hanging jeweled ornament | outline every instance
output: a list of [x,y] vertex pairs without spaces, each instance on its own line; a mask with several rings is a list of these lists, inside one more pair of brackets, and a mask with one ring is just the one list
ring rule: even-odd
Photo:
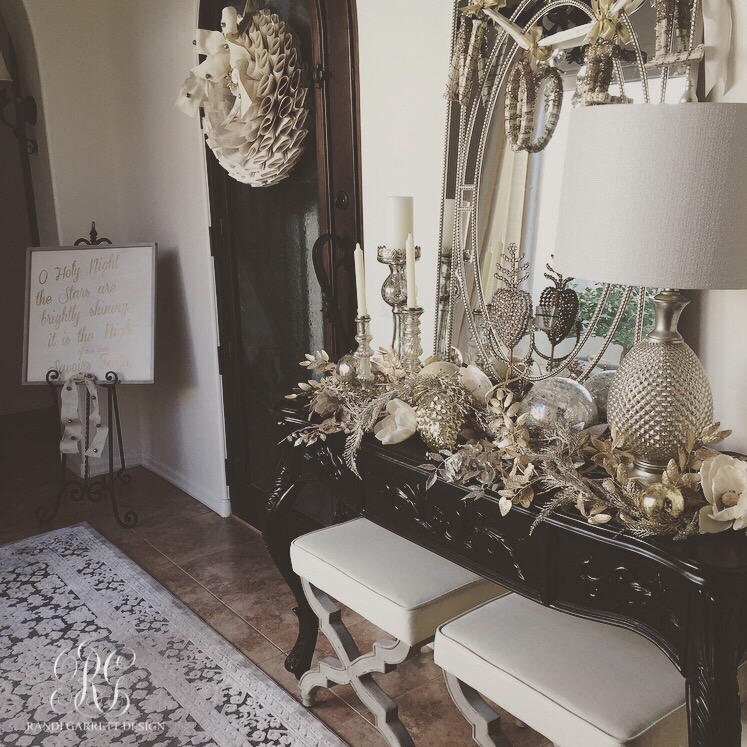
[[[554,52],[567,46],[565,38],[567,31],[544,38],[542,25],[535,25],[525,31],[492,8],[484,12],[507,33],[525,53],[520,56],[509,71],[505,97],[505,123],[507,137],[514,151],[524,150],[535,153],[544,149],[552,137],[560,117],[563,95],[563,83],[559,72],[550,63]],[[535,114],[538,91],[545,87],[545,120],[542,133],[533,143],[532,138],[535,127]]]
[[486,29],[486,22],[481,19],[473,19],[471,26],[471,30],[469,42],[466,55],[463,60],[463,62],[459,77],[458,96],[459,103],[464,107],[468,104],[472,95],[475,80],[478,76],[478,62],[483,45]]
[[529,278],[529,263],[524,262],[525,255],[519,253],[517,244],[513,243],[506,248],[496,269],[495,277],[502,281],[505,286],[495,291],[489,305],[489,317],[498,337],[508,350],[512,351],[526,334],[532,314],[532,298],[528,292],[520,289],[520,285]]
[[457,438],[466,425],[464,409],[449,391],[437,391],[432,394],[426,395],[416,408],[417,414],[418,431],[421,437],[430,450],[435,451],[446,450],[453,451],[457,444]]
[[635,61],[635,52],[631,50],[624,50],[612,41],[601,38],[587,48],[585,59],[585,72],[581,89],[580,103],[585,106],[593,105],[631,103],[629,98],[611,94],[609,90],[613,80],[615,59],[619,59],[625,62]]
[[656,0],[656,32],[655,36],[656,52],[656,60],[660,59],[671,53],[677,54],[686,50],[688,46],[691,14],[691,0]]
[[554,270],[551,265],[547,263],[546,268],[548,272],[544,273],[544,277],[552,282],[553,286],[545,288],[540,295],[538,326],[547,336],[553,348],[567,338],[575,325],[579,308],[579,299],[577,293],[571,288],[567,286],[574,278],[565,278]]
[[453,52],[449,68],[446,90],[444,96],[448,101],[455,102],[459,100],[459,89],[460,73],[464,66],[467,54],[467,48],[471,30],[472,21],[470,17],[463,14],[459,16],[457,34],[455,40]]
[[[510,72],[506,88],[505,105],[505,114],[506,134],[513,152],[524,151],[535,153],[542,151],[550,142],[559,121],[562,104],[563,90],[562,78],[556,68],[546,65],[539,65],[536,73],[532,71],[529,62],[524,58],[515,63]],[[537,106],[537,95],[543,84],[546,116],[542,132],[535,141],[531,140],[535,127],[535,114]]]

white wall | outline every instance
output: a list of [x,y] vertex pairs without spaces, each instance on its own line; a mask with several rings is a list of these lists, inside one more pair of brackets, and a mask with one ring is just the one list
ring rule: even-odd
[[156,385],[142,388],[141,437],[143,463],[226,516],[230,513],[224,471],[225,448],[221,389],[217,358],[218,341],[213,268],[209,245],[209,209],[204,147],[197,117],[191,120],[173,106],[177,94],[190,68],[197,63],[193,40],[197,22],[198,0],[129,0],[120,39],[124,46],[121,57],[125,77],[118,108],[119,126],[116,152],[120,177],[119,210],[123,234],[133,241],[157,240],[159,244],[159,280]]
[[[747,317],[747,290],[702,292],[700,302],[700,315],[698,352],[707,372],[713,389],[715,417],[725,426],[734,430],[734,434],[725,444],[726,448],[747,454],[747,338],[744,321]],[[716,91],[713,98],[720,101],[747,102],[747,4],[739,0],[726,0],[731,6],[733,20],[732,49],[729,65],[729,89]],[[747,246],[739,248],[747,262]]]
[[130,461],[140,461],[225,516],[230,513],[224,470],[225,451],[220,380],[217,365],[217,329],[212,262],[209,251],[209,218],[204,155],[198,120],[188,119],[172,105],[185,76],[196,61],[193,40],[197,17],[198,0],[129,0],[125,4],[114,0],[22,0],[30,21],[38,57],[59,241],[65,245],[84,233],[93,217],[101,233],[119,242],[155,241],[159,244],[156,385],[122,388],[122,406]]
[[368,300],[375,345],[390,346],[392,330],[391,308],[381,300],[380,287],[388,275],[388,268],[376,261],[376,246],[385,243],[385,197],[392,195],[412,195],[415,199],[415,242],[422,247],[422,257],[417,266],[418,301],[425,310],[422,320],[423,346],[426,356],[432,352],[434,335],[439,222],[447,104],[443,96],[447,76],[451,33],[452,3],[448,0],[357,0],[358,24],[364,222]]

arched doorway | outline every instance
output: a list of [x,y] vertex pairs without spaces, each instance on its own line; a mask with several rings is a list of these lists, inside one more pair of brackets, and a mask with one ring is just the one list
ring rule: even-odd
[[[0,162],[0,271],[0,317],[3,321],[3,352],[0,356],[0,439],[26,435],[35,443],[38,432],[43,432],[49,426],[51,401],[47,392],[35,387],[21,386],[22,373],[26,247],[39,245],[39,232],[30,159],[38,157],[38,146],[32,126],[36,123],[36,101],[29,94],[16,54],[15,40],[4,17],[0,15]],[[1,442],[0,453],[6,453]]]

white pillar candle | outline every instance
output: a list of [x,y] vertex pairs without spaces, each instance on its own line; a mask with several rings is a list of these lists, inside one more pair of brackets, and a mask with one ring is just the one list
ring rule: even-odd
[[453,237],[455,218],[455,199],[445,199],[444,204],[442,230],[442,246],[446,249],[453,249]]
[[413,197],[391,196],[386,198],[386,246],[390,249],[404,249],[408,234],[414,234],[413,221]]
[[415,275],[415,246],[412,234],[407,235],[406,244],[406,267],[407,289],[407,307],[411,309],[417,308],[417,291]]
[[360,244],[357,244],[354,253],[357,297],[358,317],[368,316],[365,283],[365,275],[364,254]]

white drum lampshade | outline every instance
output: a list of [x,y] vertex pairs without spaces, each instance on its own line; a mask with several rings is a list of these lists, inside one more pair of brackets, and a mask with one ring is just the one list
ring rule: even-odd
[[686,103],[675,105],[613,105],[581,108],[571,112],[554,265],[563,275],[607,283],[666,289],[655,298],[656,322],[654,330],[628,353],[610,390],[608,420],[625,438],[642,473],[657,473],[677,451],[685,428],[698,431],[712,420],[712,396],[701,364],[677,331],[677,321],[687,302],[677,290],[747,288],[747,104]]

